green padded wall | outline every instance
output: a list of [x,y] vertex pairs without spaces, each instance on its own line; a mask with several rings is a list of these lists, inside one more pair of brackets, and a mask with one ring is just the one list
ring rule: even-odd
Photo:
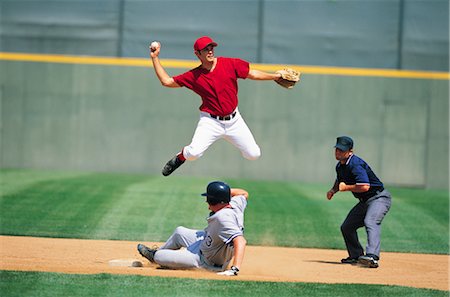
[[[355,139],[355,152],[366,160],[385,183],[412,186],[438,188],[448,187],[448,155],[449,149],[448,112],[449,80],[320,75],[304,74],[299,86],[292,90],[285,90],[272,82],[240,81],[240,109],[262,150],[262,157],[256,161],[248,161],[241,157],[239,151],[223,140],[215,143],[199,160],[186,164],[173,174],[182,175],[319,182],[333,182],[335,163],[333,149],[336,136],[349,135]],[[162,87],[156,77],[152,68],[140,67],[23,62],[1,60],[0,64],[1,132],[1,149],[0,164],[2,168],[38,168],[124,172],[137,172],[158,175],[164,163],[190,141],[198,119],[199,97],[186,89],[171,89]],[[187,69],[167,69],[172,76]]]

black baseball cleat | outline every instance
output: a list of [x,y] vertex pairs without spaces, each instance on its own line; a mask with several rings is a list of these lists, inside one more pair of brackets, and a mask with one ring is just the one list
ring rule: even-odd
[[356,258],[346,257],[348,258],[345,258],[341,259],[341,263],[346,264],[356,264],[358,263],[358,259]]
[[379,266],[378,261],[378,257],[371,255],[367,254],[369,255],[364,255],[359,257],[358,260],[358,264],[365,266],[369,268],[378,268]]
[[156,254],[157,249],[153,249],[149,248],[146,246],[142,244],[138,244],[137,247],[137,249],[141,255],[142,256],[149,260],[150,262],[155,263],[154,258],[155,252]]
[[162,170],[162,174],[165,176],[167,176],[169,175],[184,163],[186,161],[181,161],[178,157],[177,155],[170,160],[169,160],[163,168]]

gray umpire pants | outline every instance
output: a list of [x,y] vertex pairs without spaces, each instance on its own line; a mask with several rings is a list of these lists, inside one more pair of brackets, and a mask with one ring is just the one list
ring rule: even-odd
[[379,259],[380,252],[381,223],[391,206],[391,195],[387,190],[383,190],[367,200],[365,203],[361,201],[352,208],[341,226],[341,231],[344,238],[348,253],[351,258],[357,258],[362,255],[364,255],[364,250],[361,245],[358,238],[357,229],[365,227],[367,235],[367,239],[366,254],[370,254]]

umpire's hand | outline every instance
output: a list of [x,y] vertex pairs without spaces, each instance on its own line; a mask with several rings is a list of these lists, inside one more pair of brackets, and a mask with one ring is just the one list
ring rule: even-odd
[[332,189],[328,191],[326,195],[328,200],[331,200],[335,193],[336,193],[335,190]]

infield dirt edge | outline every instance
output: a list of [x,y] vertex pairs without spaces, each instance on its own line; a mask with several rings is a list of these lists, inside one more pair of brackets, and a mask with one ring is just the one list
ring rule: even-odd
[[[114,274],[129,274],[149,276],[196,278],[204,279],[293,282],[336,283],[355,283],[393,285],[449,291],[449,255],[443,255],[390,253],[385,251],[381,256],[380,267],[376,269],[371,269],[355,265],[341,264],[340,259],[346,256],[346,251],[340,250],[251,246],[247,246],[245,256],[240,275],[236,277],[224,277],[205,270],[186,270],[188,271],[159,269],[157,265],[150,263],[141,257],[135,247],[140,242],[128,241],[46,238],[17,236],[0,236],[0,270],[31,271],[85,274],[107,273]],[[143,267],[124,267],[110,266],[108,262],[115,259],[134,259],[143,263]],[[148,245],[159,244],[154,242],[143,242]]]

